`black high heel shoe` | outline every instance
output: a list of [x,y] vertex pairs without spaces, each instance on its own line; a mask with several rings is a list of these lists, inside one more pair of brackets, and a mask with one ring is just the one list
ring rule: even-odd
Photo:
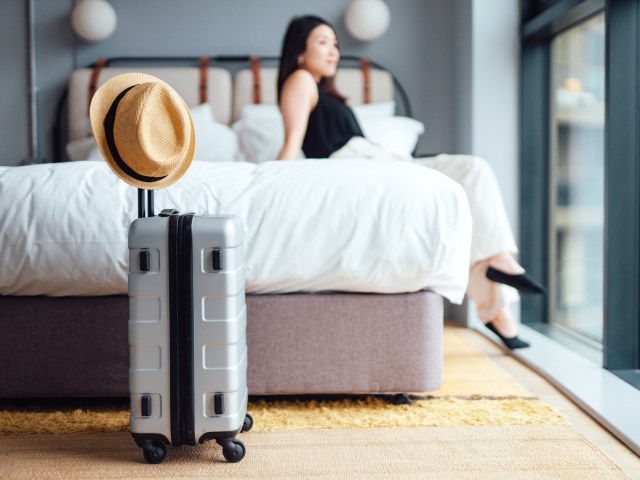
[[506,337],[500,333],[490,320],[490,322],[483,324],[491,331],[500,338],[500,339],[505,345],[505,346],[511,350],[525,348],[529,347],[530,345],[529,343],[520,339],[517,335],[513,337]]
[[486,277],[490,280],[508,285],[515,288],[521,292],[526,293],[539,294],[543,294],[547,292],[546,287],[536,281],[525,273],[515,275],[509,274],[489,266],[486,273]]

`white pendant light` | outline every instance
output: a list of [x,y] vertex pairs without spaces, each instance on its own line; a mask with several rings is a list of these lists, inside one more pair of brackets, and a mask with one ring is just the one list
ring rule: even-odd
[[375,39],[382,35],[387,29],[390,22],[390,12],[388,7],[383,0],[353,0],[347,8],[345,15],[345,25],[348,32],[356,39],[362,41],[370,41]]
[[96,42],[104,40],[110,36],[114,31],[117,23],[117,19],[115,11],[111,4],[104,0],[81,0],[72,11],[71,20],[73,28],[77,35],[83,39],[90,42]]

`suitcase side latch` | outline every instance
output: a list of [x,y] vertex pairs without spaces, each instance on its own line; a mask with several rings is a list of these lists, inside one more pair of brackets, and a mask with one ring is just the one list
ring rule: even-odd
[[216,393],[214,396],[214,413],[217,415],[223,415],[224,413],[224,394],[222,393]]
[[147,417],[151,416],[152,412],[152,407],[151,396],[147,395],[143,395],[141,398],[141,416],[146,417]]
[[150,263],[151,259],[150,252],[147,250],[143,250],[139,252],[139,263],[140,271],[143,272],[149,272],[151,268]]
[[213,249],[212,254],[212,267],[214,271],[219,271],[223,270],[222,253],[220,249]]

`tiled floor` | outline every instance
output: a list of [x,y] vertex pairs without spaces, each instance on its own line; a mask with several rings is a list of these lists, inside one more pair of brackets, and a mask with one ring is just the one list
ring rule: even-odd
[[536,373],[521,363],[507,352],[499,347],[492,341],[476,331],[462,328],[466,337],[472,344],[485,353],[503,369],[512,376],[529,391],[564,415],[577,430],[594,444],[632,478],[636,480],[640,480],[640,458],[598,423],[566,397],[552,385]]

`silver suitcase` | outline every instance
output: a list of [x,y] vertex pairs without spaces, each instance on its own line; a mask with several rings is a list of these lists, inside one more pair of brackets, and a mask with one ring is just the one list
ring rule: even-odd
[[[130,355],[129,386],[131,402],[130,431],[148,463],[160,463],[166,456],[168,443],[174,446],[192,445],[213,439],[221,446],[225,460],[236,463],[245,456],[244,444],[235,438],[239,432],[249,430],[254,422],[247,412],[248,393],[246,379],[247,366],[246,321],[244,282],[243,230],[241,221],[237,217],[181,214],[174,210],[163,210],[159,216],[153,216],[153,192],[140,190],[138,196],[139,218],[131,224],[129,232],[129,333]],[[146,216],[145,199],[150,216]]]

